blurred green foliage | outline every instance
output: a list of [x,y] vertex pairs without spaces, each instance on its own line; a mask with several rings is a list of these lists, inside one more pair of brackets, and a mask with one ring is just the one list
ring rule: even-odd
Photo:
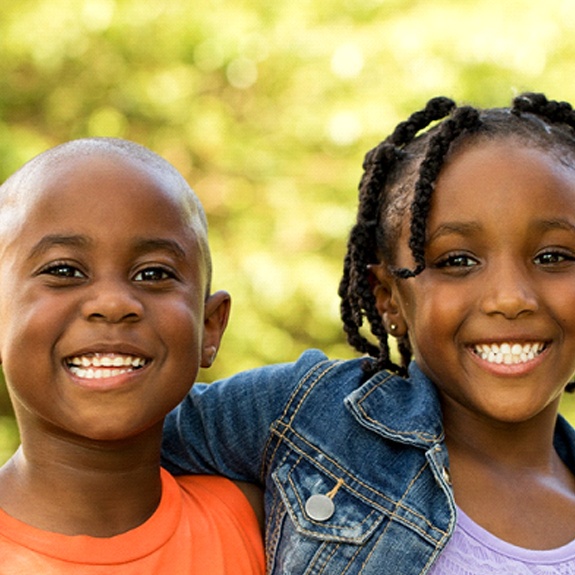
[[[0,182],[32,156],[62,141],[85,136],[118,136],[141,142],[170,160],[194,186],[208,212],[215,266],[214,289],[228,289],[234,298],[232,317],[217,364],[201,376],[206,380],[264,363],[294,359],[305,347],[319,346],[332,356],[351,357],[340,327],[336,293],[347,232],[353,221],[363,153],[378,143],[393,127],[432,96],[442,94],[484,106],[505,105],[520,90],[544,91],[554,98],[575,101],[575,4],[569,0],[436,0],[176,0],[21,0],[0,3]],[[0,418],[0,459],[13,448],[15,436],[10,417]],[[0,413],[9,414],[7,398],[2,396]]]

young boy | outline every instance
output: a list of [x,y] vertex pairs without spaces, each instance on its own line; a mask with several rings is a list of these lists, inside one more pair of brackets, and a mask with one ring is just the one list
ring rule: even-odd
[[193,477],[173,478],[159,466],[163,417],[184,398],[200,367],[212,365],[228,318],[230,297],[222,290],[210,295],[210,263],[205,216],[199,201],[178,172],[167,162],[138,144],[115,139],[87,139],[69,142],[34,158],[0,187],[0,358],[21,434],[21,447],[0,470],[0,574],[39,574],[246,574],[263,573],[263,551],[258,523],[248,499],[258,503],[246,486],[238,487],[224,478]]

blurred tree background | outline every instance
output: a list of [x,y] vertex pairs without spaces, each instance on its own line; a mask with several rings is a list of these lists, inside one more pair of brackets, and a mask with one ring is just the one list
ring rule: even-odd
[[[230,290],[234,300],[231,322],[216,365],[201,375],[206,380],[269,362],[292,360],[306,347],[321,347],[332,357],[351,357],[340,326],[336,294],[347,233],[355,217],[356,193],[364,153],[379,142],[400,121],[434,95],[442,94],[483,106],[506,105],[516,93],[525,90],[545,91],[553,98],[575,101],[575,3],[568,0],[289,0],[22,0],[0,3],[0,182],[34,155],[58,143],[83,136],[119,136],[144,144],[170,160],[194,186],[208,212],[215,265],[214,288]],[[0,395],[0,462],[11,452],[17,439],[6,394]]]

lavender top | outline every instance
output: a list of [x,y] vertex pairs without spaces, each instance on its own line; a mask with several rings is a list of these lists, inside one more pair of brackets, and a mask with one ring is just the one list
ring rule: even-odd
[[496,537],[477,524],[458,508],[457,523],[453,536],[429,572],[429,575],[568,575],[575,575],[575,540],[559,548],[548,550],[535,550],[522,548],[506,542]]

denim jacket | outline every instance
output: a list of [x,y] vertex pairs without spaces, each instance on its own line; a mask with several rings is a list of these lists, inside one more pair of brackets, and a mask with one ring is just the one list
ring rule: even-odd
[[[278,364],[246,372],[210,385],[196,384],[185,401],[166,418],[162,463],[175,474],[198,472],[216,473],[265,485],[267,572],[276,575],[409,575],[426,574],[454,531],[456,510],[450,482],[448,456],[444,440],[440,405],[435,387],[412,362],[407,379],[382,371],[363,383],[361,363],[366,360],[330,361],[319,351],[309,350],[294,364]],[[556,433],[556,449],[571,469],[575,469],[574,457],[575,433],[560,416]],[[312,496],[321,496],[319,510],[309,508],[308,502]]]

